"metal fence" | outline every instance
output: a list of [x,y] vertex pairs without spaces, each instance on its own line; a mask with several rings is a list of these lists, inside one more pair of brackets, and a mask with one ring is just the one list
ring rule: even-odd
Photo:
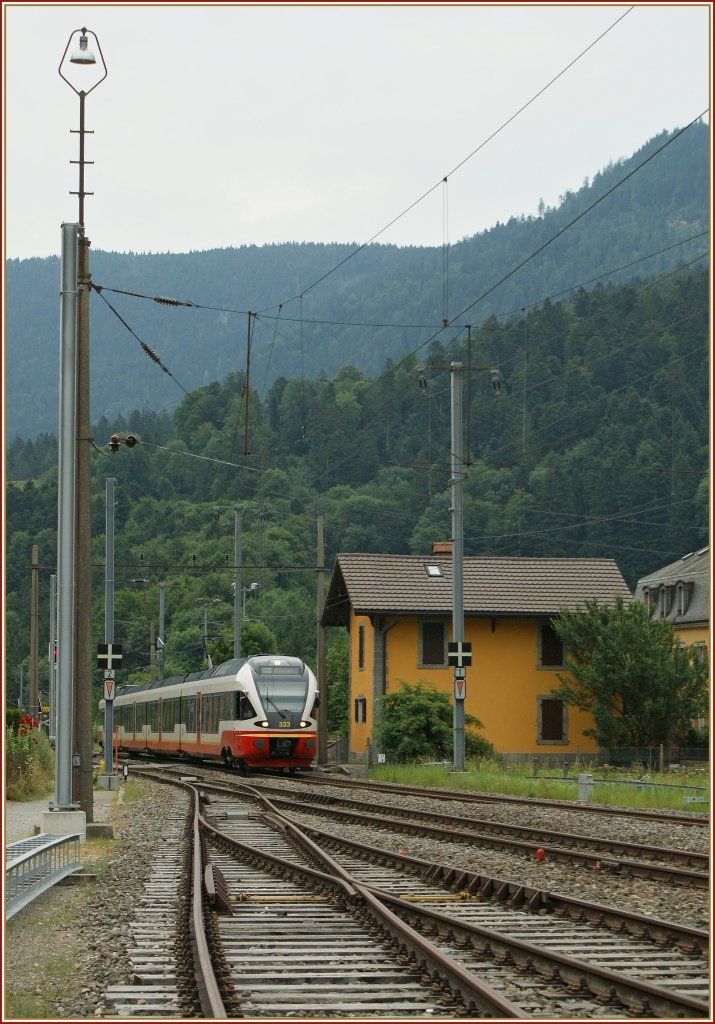
[[598,761],[619,767],[629,767],[633,765],[640,765],[646,767],[651,771],[677,764],[681,765],[697,763],[707,764],[709,760],[709,751],[707,747],[683,747],[675,746],[604,748],[600,753]]
[[10,920],[16,913],[61,879],[80,868],[80,834],[59,837],[43,833],[36,836],[10,844],[6,848],[6,920]]

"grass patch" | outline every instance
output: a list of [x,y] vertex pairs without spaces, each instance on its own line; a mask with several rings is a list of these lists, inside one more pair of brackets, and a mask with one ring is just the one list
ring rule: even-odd
[[[527,798],[575,801],[579,799],[578,774],[588,772],[594,779],[589,802],[639,809],[686,810],[704,812],[709,810],[709,775],[708,771],[652,772],[635,766],[630,771],[612,768],[571,765],[557,776],[555,769],[539,768],[535,774],[532,763],[505,766],[496,760],[481,760],[468,764],[464,772],[452,772],[448,766],[429,764],[373,766],[370,771],[370,779],[408,785],[478,792]],[[693,803],[685,799],[693,796],[702,798],[704,802]]]
[[149,794],[150,783],[129,779],[123,786],[123,801],[126,803],[131,803],[139,801]]
[[80,844],[80,858],[81,864],[80,873],[93,874],[100,878],[108,874],[109,860],[119,848],[121,842],[117,839],[103,838],[87,838],[85,842]]

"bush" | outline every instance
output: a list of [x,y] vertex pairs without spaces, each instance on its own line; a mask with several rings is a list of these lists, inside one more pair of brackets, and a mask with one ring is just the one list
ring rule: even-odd
[[8,799],[15,800],[39,799],[45,795],[51,788],[54,777],[54,752],[44,731],[40,728],[39,723],[28,715],[22,715],[15,733],[12,728],[6,728],[6,795]]
[[[382,712],[376,731],[375,740],[390,762],[411,763],[418,761],[451,759],[454,751],[453,714],[450,695],[436,689],[430,681],[423,680],[414,685],[398,679],[399,689],[380,697]],[[474,716],[465,715],[465,754],[470,757],[487,756],[493,752],[493,746],[473,731],[482,725]]]
[[6,728],[12,729],[12,732],[16,734],[19,726],[22,713],[18,707],[8,706],[10,707],[6,707]]

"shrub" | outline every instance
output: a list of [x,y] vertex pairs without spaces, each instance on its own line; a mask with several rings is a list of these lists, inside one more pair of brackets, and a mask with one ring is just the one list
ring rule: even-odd
[[6,728],[6,794],[8,799],[21,800],[39,798],[45,795],[51,787],[54,776],[54,752],[44,731],[40,728],[39,723],[28,715],[22,715],[15,733],[12,728]]
[[[429,759],[441,760],[450,759],[454,753],[453,714],[450,695],[445,692],[437,690],[431,682],[423,680],[414,685],[398,679],[399,689],[381,697],[382,714],[377,727],[375,739],[379,747],[391,762],[406,763]],[[473,731],[482,725],[474,716],[465,715],[465,752],[469,757],[486,756],[493,752],[493,746]]]

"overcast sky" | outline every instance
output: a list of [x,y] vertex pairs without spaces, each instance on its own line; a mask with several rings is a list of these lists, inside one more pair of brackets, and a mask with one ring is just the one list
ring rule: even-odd
[[[369,239],[403,245],[440,245],[472,235],[514,215],[536,213],[540,198],[549,206],[611,162],[629,155],[662,130],[685,126],[710,106],[711,4],[435,5],[244,6],[240,5],[40,5],[4,3],[5,71],[5,256],[24,258],[59,253],[61,222],[78,220],[77,187],[79,98],[57,73],[70,33],[85,26],[97,35],[109,76],[87,97],[87,171],[86,230],[95,250],[173,252],[288,241],[363,243]],[[88,89],[99,78],[96,69],[62,65],[77,87]]]

